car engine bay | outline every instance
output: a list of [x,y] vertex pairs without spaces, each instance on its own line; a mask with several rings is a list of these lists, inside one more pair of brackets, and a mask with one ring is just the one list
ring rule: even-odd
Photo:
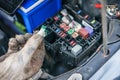
[[[120,45],[120,1],[118,0],[106,0],[105,11],[107,12],[103,15],[105,15],[107,20],[106,26],[105,26],[107,30],[106,34],[107,38],[107,43],[106,43],[108,47],[107,51],[107,55],[104,56],[103,51],[104,44],[103,31],[103,25],[102,20],[101,9],[103,6],[103,4],[101,4],[100,0],[63,0],[62,2],[62,6],[61,10],[52,17],[49,18],[37,28],[34,30],[38,30],[42,27],[45,27],[45,35],[46,33],[44,40],[46,52],[47,53],[42,67],[42,71],[48,74],[46,78],[41,78],[38,80],[88,80],[92,80],[96,78],[90,78],[108,61],[115,53],[119,53]],[[7,25],[6,25],[4,20],[0,20],[0,28],[5,34],[4,36],[7,42],[9,38],[15,34],[17,33],[15,32],[9,31],[4,27],[2,26],[9,26]],[[79,73],[82,77],[81,79],[77,78],[69,79],[72,74],[74,74],[75,73]],[[0,48],[2,53],[1,54],[5,53],[7,50],[6,46],[1,45],[2,47]],[[15,13],[18,17],[19,16],[17,12]],[[8,43],[4,43],[5,45]],[[1,19],[1,14],[0,17]]]

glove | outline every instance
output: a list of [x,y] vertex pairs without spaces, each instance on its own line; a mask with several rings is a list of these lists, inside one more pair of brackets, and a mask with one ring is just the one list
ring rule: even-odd
[[15,38],[11,38],[9,41],[8,46],[9,44],[8,52],[4,55],[0,57],[0,80],[25,80],[30,78],[40,70],[43,63],[45,54],[46,53],[45,51],[44,42],[43,38],[44,40],[44,32],[39,32],[39,34],[33,34],[33,35],[26,33],[28,34],[22,35],[16,35],[16,37]]

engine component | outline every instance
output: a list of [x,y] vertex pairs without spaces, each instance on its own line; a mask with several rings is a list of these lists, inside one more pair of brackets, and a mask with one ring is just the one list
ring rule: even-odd
[[[53,57],[56,62],[60,62],[67,66],[76,66],[80,61],[81,60],[87,55],[93,53],[93,46],[98,46],[99,41],[101,37],[101,32],[99,31],[100,27],[101,24],[96,20],[92,18],[89,20],[83,18],[83,19],[81,18],[81,24],[76,18],[74,14],[69,14],[72,12],[68,11],[70,10],[64,9],[63,10],[51,19],[47,20],[47,23],[43,24],[43,25],[47,26],[47,28],[49,31],[50,32],[46,35],[45,40],[46,44],[46,48],[52,57]],[[82,17],[83,16],[79,14],[81,17]],[[71,17],[69,16],[67,15],[71,15]],[[65,19],[65,20],[63,19],[64,17]],[[94,24],[98,23],[97,24],[97,25]],[[59,14],[59,18],[58,16]]]
[[[57,14],[57,15],[52,18],[48,19],[43,25],[47,26],[46,32],[48,32],[45,38],[45,43],[46,49],[48,53],[48,55],[50,55],[54,61],[55,61],[54,68],[50,71],[51,72],[53,72],[53,73],[50,74],[56,75],[52,70],[54,69],[59,73],[57,74],[61,74],[61,72],[59,72],[59,69],[62,68],[63,72],[63,74],[66,70],[66,68],[70,69],[73,68],[79,64],[79,63],[82,64],[82,60],[86,59],[86,57],[87,57],[94,52],[97,47],[99,46],[101,37],[100,27],[101,25],[98,21],[92,18],[88,19],[87,18],[85,19],[82,15],[78,14],[77,15],[75,10],[70,10],[67,8],[62,10],[61,11],[61,12]],[[56,65],[58,65],[60,63],[64,66],[55,66]],[[97,24],[97,25],[94,24],[98,23]],[[75,16],[78,15],[77,17]],[[76,13],[73,13],[74,12]],[[58,68],[58,71],[57,70]]]
[[86,29],[82,28],[79,30],[79,34],[85,39],[87,39],[89,35],[88,31]]

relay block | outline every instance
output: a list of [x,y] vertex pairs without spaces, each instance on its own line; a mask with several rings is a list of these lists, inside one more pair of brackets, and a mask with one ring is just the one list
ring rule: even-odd
[[[89,55],[93,54],[95,50],[99,45],[101,37],[101,23],[88,15],[81,11],[83,10],[75,11],[77,10],[71,10],[68,8],[64,8],[55,16],[53,18],[49,18],[42,26],[46,26],[46,32],[45,43],[46,49],[49,55],[57,62],[61,62],[68,66],[76,66]],[[84,13],[84,15],[82,14]]]

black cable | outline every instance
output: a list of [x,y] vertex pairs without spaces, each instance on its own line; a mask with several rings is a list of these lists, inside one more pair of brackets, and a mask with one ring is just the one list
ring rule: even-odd
[[110,42],[106,43],[109,45],[116,43],[120,41],[120,39],[117,39],[117,40]]

